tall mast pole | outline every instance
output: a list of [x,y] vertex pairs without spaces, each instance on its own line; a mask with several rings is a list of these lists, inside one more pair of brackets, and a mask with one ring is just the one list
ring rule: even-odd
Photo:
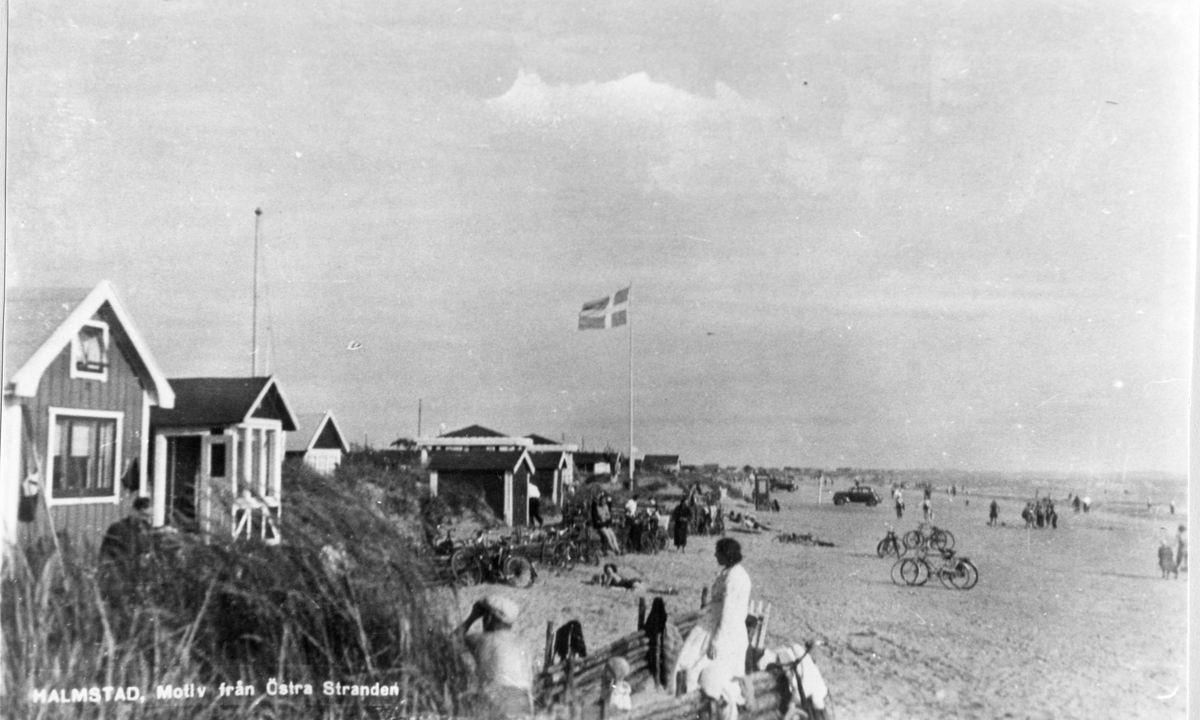
[[629,334],[629,486],[631,493],[635,488],[634,474],[635,467],[633,437],[633,362],[632,297],[632,282],[630,282],[628,298],[629,306],[626,314]]
[[254,254],[253,275],[252,332],[252,347],[251,358],[252,362],[251,377],[255,377],[257,373],[257,315],[258,293],[257,288],[258,284],[259,226],[262,212],[261,208],[255,208]]

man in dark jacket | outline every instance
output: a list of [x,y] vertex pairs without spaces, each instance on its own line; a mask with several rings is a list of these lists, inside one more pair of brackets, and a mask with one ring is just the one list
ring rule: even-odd
[[131,515],[114,523],[107,530],[100,547],[100,562],[123,566],[130,568],[136,565],[139,558],[150,550],[151,514],[151,500],[146,497],[139,497],[133,502]]

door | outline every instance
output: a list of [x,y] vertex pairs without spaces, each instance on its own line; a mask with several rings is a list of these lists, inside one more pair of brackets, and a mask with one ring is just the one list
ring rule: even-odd
[[179,435],[168,438],[167,523],[181,526],[189,526],[197,519],[196,488],[199,477],[201,460],[201,437],[193,435]]
[[201,448],[201,464],[197,496],[198,518],[202,529],[205,533],[230,535],[232,531],[233,515],[233,496],[231,482],[233,463],[233,449],[232,438],[227,435],[211,435],[202,437]]

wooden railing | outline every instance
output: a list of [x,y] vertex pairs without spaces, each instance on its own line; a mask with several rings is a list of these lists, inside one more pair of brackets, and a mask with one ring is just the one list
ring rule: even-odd
[[[645,627],[645,598],[640,598],[638,614],[638,630],[589,653],[586,657],[572,657],[550,664],[555,630],[551,622],[547,629],[546,667],[535,679],[534,692],[538,705],[544,708],[567,708],[566,716],[574,720],[593,720],[619,717],[605,708],[603,679],[606,665],[614,658],[625,658],[631,669],[625,679],[636,693],[651,686],[664,687],[665,673],[656,677],[652,669],[661,666],[662,656],[655,663],[651,657],[651,648],[662,648],[661,635],[656,643]],[[747,677],[753,691],[749,706],[738,709],[740,720],[774,720],[787,714],[792,699],[786,668],[773,667]],[[630,711],[619,715],[622,720],[689,720],[701,717],[721,717],[712,702],[695,689],[682,695],[661,698],[637,705]],[[684,637],[699,623],[704,610],[676,614],[669,619]],[[752,611],[759,621],[751,638],[759,648],[765,640],[769,606],[758,602]]]

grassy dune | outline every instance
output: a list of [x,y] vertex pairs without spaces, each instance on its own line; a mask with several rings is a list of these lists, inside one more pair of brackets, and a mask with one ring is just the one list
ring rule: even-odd
[[[393,513],[413,514],[421,506],[416,492],[401,476],[353,467],[331,481],[295,465],[285,471],[284,543],[276,547],[254,542],[203,542],[195,534],[177,533],[158,535],[154,552],[121,571],[97,568],[91,548],[33,548],[17,560],[2,590],[5,695],[0,702],[2,717],[197,717],[384,717],[422,712],[462,712],[457,700],[468,690],[461,651],[452,638],[446,603],[432,602],[426,567],[411,534]],[[388,695],[358,695],[352,686],[376,686]],[[162,688],[185,697],[159,697]],[[325,547],[345,551],[340,558]]]

